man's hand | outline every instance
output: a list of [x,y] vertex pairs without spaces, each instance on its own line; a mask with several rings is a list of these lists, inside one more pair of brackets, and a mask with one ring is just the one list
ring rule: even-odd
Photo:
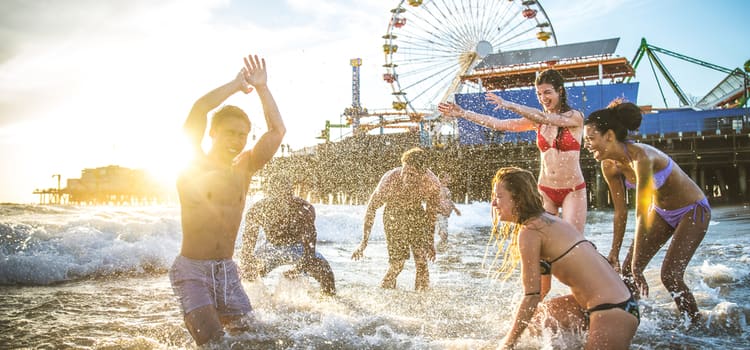
[[246,68],[243,67],[237,75],[235,79],[236,84],[238,84],[239,88],[239,90],[246,94],[252,93],[253,89],[254,88],[250,86],[245,77],[247,73],[246,72]]
[[248,57],[244,58],[244,62],[245,66],[243,71],[244,73],[244,80],[249,84],[255,87],[261,86],[265,86],[267,82],[267,78],[266,65],[265,60],[260,58],[256,55],[248,55]]
[[357,249],[353,252],[352,256],[352,260],[359,260],[363,257],[363,253],[367,245],[365,242],[362,242]]
[[423,253],[427,260],[434,262],[436,257],[436,250],[434,245],[432,244],[427,243],[426,245],[421,248]]

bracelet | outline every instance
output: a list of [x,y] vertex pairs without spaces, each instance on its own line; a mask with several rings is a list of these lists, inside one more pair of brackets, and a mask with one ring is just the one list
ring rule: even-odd
[[534,292],[532,293],[527,293],[523,295],[525,296],[536,296],[540,295],[540,292]]

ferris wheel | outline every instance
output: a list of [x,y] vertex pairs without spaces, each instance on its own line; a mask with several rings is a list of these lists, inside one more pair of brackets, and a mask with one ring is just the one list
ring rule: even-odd
[[392,106],[395,110],[426,115],[434,111],[438,102],[445,101],[462,87],[461,76],[469,73],[479,60],[492,53],[558,44],[552,25],[543,8],[537,0],[399,0],[397,6],[392,10],[383,47],[385,59],[383,79],[391,85],[394,98]]

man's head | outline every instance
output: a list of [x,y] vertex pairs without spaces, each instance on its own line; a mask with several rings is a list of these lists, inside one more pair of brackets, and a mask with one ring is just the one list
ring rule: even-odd
[[427,169],[427,154],[423,149],[416,147],[403,153],[401,159],[402,167],[401,178],[404,183],[408,185],[419,184],[426,173]]
[[227,152],[232,156],[235,156],[243,150],[247,142],[247,137],[251,128],[251,124],[249,118],[245,112],[237,106],[227,105],[215,112],[212,118],[209,131],[209,135],[213,141],[213,147]]

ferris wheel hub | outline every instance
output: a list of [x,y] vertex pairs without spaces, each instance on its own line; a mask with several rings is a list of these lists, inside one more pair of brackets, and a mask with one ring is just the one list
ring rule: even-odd
[[491,53],[492,53],[493,49],[493,48],[492,44],[488,41],[484,40],[481,40],[477,43],[476,47],[476,51],[477,55],[481,58],[484,58]]

